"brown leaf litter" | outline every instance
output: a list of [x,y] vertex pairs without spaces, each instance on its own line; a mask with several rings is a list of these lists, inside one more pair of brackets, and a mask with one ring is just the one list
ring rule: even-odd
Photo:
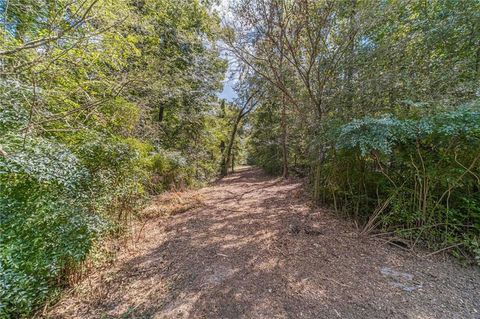
[[455,261],[439,255],[421,258],[371,237],[360,236],[354,227],[324,210],[311,207],[304,193],[301,180],[284,180],[267,177],[259,169],[246,168],[197,192],[172,195],[155,199],[146,210],[146,216],[158,216],[147,220],[142,229],[135,248],[123,251],[113,266],[89,277],[61,299],[44,317],[53,318],[370,318],[410,318],[414,319],[461,318],[480,318],[480,274],[478,268],[461,266]]

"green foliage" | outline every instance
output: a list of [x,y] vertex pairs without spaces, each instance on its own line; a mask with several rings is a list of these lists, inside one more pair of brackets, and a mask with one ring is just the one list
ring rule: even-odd
[[[480,3],[474,0],[450,1],[385,1],[379,2],[357,1],[310,2],[306,5],[293,1],[287,3],[238,0],[233,7],[236,19],[226,37],[236,54],[268,83],[265,94],[254,115],[250,151],[251,161],[276,173],[284,160],[280,147],[281,136],[288,136],[288,164],[291,171],[309,175],[314,198],[368,226],[368,230],[378,227],[411,239],[412,245],[422,244],[463,255],[478,255],[478,209],[480,185],[479,110],[480,39],[478,26]],[[287,135],[280,131],[280,118],[285,119]],[[266,110],[272,102],[286,107]],[[253,89],[265,89],[265,85],[253,85]],[[256,30],[254,37],[248,30]]]
[[85,258],[95,237],[100,233],[102,221],[94,216],[88,214],[85,208],[85,199],[80,196],[80,185],[89,177],[86,170],[71,151],[59,144],[43,138],[24,137],[6,134],[0,141],[1,145],[8,155],[0,158],[0,231],[2,235],[0,239],[0,317],[7,317],[13,314],[26,316],[37,303],[45,301],[63,270],[70,263],[79,262]]
[[[61,145],[43,138],[22,137],[18,135],[6,134],[0,141],[1,145],[4,145],[4,150],[8,155],[0,159],[0,174],[15,180],[19,180],[28,178],[35,179],[38,183],[56,185],[64,187],[67,189],[73,189],[81,180],[86,178],[87,172],[80,165],[78,160],[72,153],[72,152]],[[58,167],[53,167],[51,163],[58,163]]]
[[436,248],[462,243],[465,251],[478,257],[477,239],[480,233],[480,169],[480,103],[471,105],[414,118],[394,116],[379,118],[368,117],[345,124],[333,131],[338,135],[333,139],[337,143],[330,150],[314,181],[317,198],[334,205],[337,210],[346,212],[365,223],[371,217],[373,212],[387,202],[378,224],[386,230],[390,231],[394,230],[416,243],[421,242]]
[[256,110],[252,121],[253,129],[249,141],[249,154],[247,159],[249,164],[261,167],[270,174],[280,174],[282,169],[282,160],[281,162],[282,152],[279,136],[280,128],[280,117],[278,113],[279,108],[278,104],[272,103],[265,103]]
[[410,143],[420,139],[432,138],[438,141],[442,138],[458,138],[467,139],[474,143],[480,135],[480,112],[478,104],[459,108],[452,111],[448,111],[414,120],[406,119],[396,119],[391,117],[377,118],[366,117],[360,120],[355,120],[341,127],[341,132],[338,137],[337,147],[341,148],[348,149],[358,148],[363,156],[373,152],[379,152],[386,155],[392,154],[394,146],[400,143]]
[[9,191],[5,191],[5,184],[2,180],[1,186],[2,190],[0,200],[1,237],[0,242],[1,253],[0,258],[0,317],[19,316],[25,316],[41,302],[45,302],[47,298],[52,292],[52,287],[56,286],[64,268],[71,263],[77,263],[83,260],[89,251],[93,241],[101,228],[102,223],[88,214],[78,203],[55,190],[31,183],[18,183],[14,187],[9,183]]
[[[0,318],[26,317],[66,284],[65,273],[79,265],[101,241],[105,234],[123,230],[149,196],[173,188],[192,186],[207,181],[218,172],[221,154],[218,146],[226,125],[217,117],[219,103],[215,97],[226,67],[216,47],[216,31],[219,27],[219,19],[211,13],[209,5],[199,1],[150,0],[137,2],[127,1],[23,1],[0,2],[0,20],[7,23],[0,31],[0,181]],[[160,106],[164,107],[164,117],[159,119]]]
[[372,152],[379,152],[388,155],[392,153],[393,146],[403,138],[406,132],[406,127],[411,126],[409,122],[405,123],[398,120],[387,117],[378,119],[367,117],[361,120],[354,120],[341,128],[341,132],[338,137],[337,145],[339,148],[350,149],[359,149],[361,154],[363,156]]

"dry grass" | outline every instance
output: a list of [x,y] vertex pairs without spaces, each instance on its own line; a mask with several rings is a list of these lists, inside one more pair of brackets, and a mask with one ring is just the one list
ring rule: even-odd
[[[130,218],[123,233],[106,237],[96,244],[88,258],[79,264],[72,264],[67,267],[59,280],[70,287],[63,292],[62,296],[82,296],[83,299],[92,301],[105,298],[108,294],[107,283],[112,280],[114,264],[146,252],[143,242],[146,238],[146,232],[157,239],[163,235],[163,229],[151,226],[157,224],[154,220],[163,220],[163,218],[183,213],[187,211],[204,205],[204,197],[196,191],[188,190],[186,191],[169,191],[153,198],[149,204],[134,217]],[[36,313],[32,318],[49,317],[47,313],[56,305],[56,300],[52,300]]]
[[[248,169],[231,175],[202,190],[165,194],[154,199],[144,212],[145,219],[135,222],[129,246],[120,251],[114,264],[86,278],[75,291],[65,295],[58,304],[43,313],[46,318],[272,318],[412,318],[476,318],[478,314],[479,274],[474,268],[463,268],[438,256],[419,258],[369,236],[359,236],[353,227],[323,210],[311,207],[300,180],[275,180],[254,169]],[[409,274],[409,287],[419,287],[407,292],[395,281],[381,272],[387,267],[395,272]]]
[[191,209],[203,206],[204,200],[203,196],[197,192],[191,191],[177,192],[168,192],[155,197],[147,207],[143,209],[139,216],[142,219],[146,219],[158,217],[164,217],[176,215],[187,211]]

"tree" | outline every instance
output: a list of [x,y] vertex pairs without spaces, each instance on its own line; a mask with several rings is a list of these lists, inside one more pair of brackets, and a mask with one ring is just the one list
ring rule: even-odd
[[[451,225],[452,215],[464,225],[472,225],[474,211],[479,204],[477,188],[471,188],[471,163],[477,163],[477,140],[469,123],[477,116],[478,82],[479,1],[389,1],[378,3],[352,0],[338,1],[238,0],[234,6],[235,18],[228,21],[229,32],[225,41],[239,60],[264,79],[271,88],[252,114],[252,132],[249,145],[250,161],[275,174],[282,174],[282,163],[289,161],[290,171],[309,177],[313,194],[316,199],[365,223],[369,230],[376,225],[404,234],[416,244],[422,240],[433,246],[463,245],[472,254],[477,254],[471,239],[462,239],[462,232],[475,236],[470,229]],[[288,123],[288,153],[282,149],[285,133],[283,123]],[[456,120],[464,122],[464,133],[456,132]],[[467,209],[459,198],[462,191],[471,205]],[[452,124],[447,130],[442,124],[447,117]],[[457,187],[463,190],[453,196],[452,189]],[[466,215],[456,215],[460,211],[468,211]],[[449,230],[439,229],[446,223]]]
[[254,109],[258,102],[258,97],[261,96],[260,88],[253,91],[249,91],[248,86],[240,96],[240,100],[243,100],[242,104],[237,110],[232,124],[227,146],[223,151],[223,156],[221,170],[221,175],[225,177],[228,173],[228,169],[231,165],[233,172],[234,162],[232,152],[234,143],[238,128],[243,118]]
[[184,0],[107,1],[103,0],[53,1],[0,1],[0,101],[0,233],[0,283],[0,318],[26,317],[69,280],[68,275],[87,258],[94,242],[100,242],[108,229],[121,231],[136,216],[147,197],[172,188],[182,188],[207,181],[218,173],[221,157],[218,145],[226,129],[220,117],[219,101],[216,97],[227,65],[221,58],[216,45],[219,32],[219,19],[212,11],[208,1]]

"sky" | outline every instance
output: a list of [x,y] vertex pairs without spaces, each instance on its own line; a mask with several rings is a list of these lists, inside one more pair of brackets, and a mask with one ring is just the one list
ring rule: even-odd
[[[233,57],[229,56],[228,52],[222,52],[222,56],[229,61],[229,66],[226,73],[225,78],[223,82],[223,88],[222,92],[218,94],[219,97],[228,101],[233,101],[237,96],[233,88],[236,82],[235,72],[233,69]],[[229,4],[231,0],[221,0],[219,4],[216,9],[220,12],[222,19],[228,19],[229,14],[228,9]],[[225,45],[219,44],[220,48]]]
[[224,83],[223,91],[217,95],[222,99],[224,99],[231,102],[232,101],[237,97],[237,94],[235,92],[232,87],[233,83],[231,80],[225,80]]
[[[229,101],[233,101],[237,96],[237,95],[233,88],[238,80],[238,75],[235,69],[235,61],[233,57],[229,53],[224,51],[221,56],[228,61],[228,66],[223,83],[223,90],[218,96]],[[224,47],[224,44],[219,45]]]

